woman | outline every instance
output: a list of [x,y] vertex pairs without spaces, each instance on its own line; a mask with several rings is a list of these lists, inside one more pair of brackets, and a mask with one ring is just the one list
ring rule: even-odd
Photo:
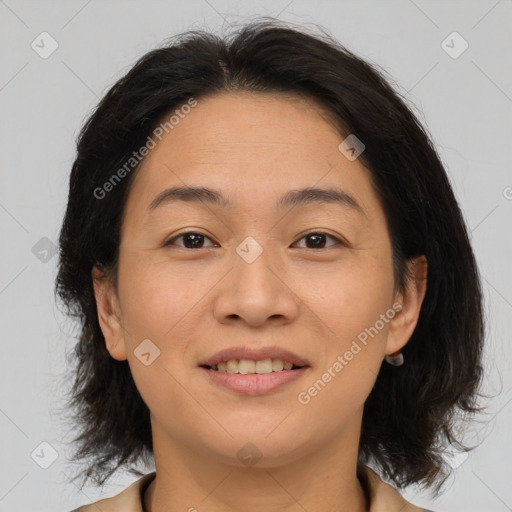
[[[70,181],[69,200],[61,234],[57,291],[71,313],[81,318],[81,335],[75,350],[77,364],[71,402],[80,431],[74,460],[88,460],[83,476],[100,484],[124,465],[140,478],[118,495],[78,509],[160,512],[171,510],[361,511],[418,511],[395,490],[414,483],[438,492],[449,473],[442,454],[448,444],[458,445],[453,417],[476,412],[482,372],[483,314],[479,277],[464,221],[444,169],[430,139],[409,108],[378,71],[325,34],[314,36],[271,19],[250,23],[226,39],[196,31],[180,35],[169,44],[146,54],[110,89],[81,131]],[[131,467],[136,461],[153,462],[156,470],[145,475]]]

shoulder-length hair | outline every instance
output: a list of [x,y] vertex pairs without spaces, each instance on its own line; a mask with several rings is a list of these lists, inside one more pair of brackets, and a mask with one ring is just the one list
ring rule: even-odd
[[[77,139],[77,153],[70,176],[68,204],[60,235],[60,258],[55,290],[67,308],[67,314],[80,320],[80,335],[74,350],[73,384],[68,403],[80,430],[75,439],[74,461],[88,460],[82,476],[101,485],[122,465],[137,475],[142,474],[130,465],[143,459],[150,462],[153,452],[149,411],[135,386],[127,361],[118,361],[109,356],[98,320],[90,270],[97,264],[104,269],[104,275],[116,284],[122,211],[138,164],[127,170],[126,163],[145,143],[162,120],[190,101],[228,91],[279,92],[295,94],[314,100],[331,114],[342,136],[353,134],[366,145],[359,159],[369,171],[387,218],[393,251],[393,267],[397,286],[404,286],[407,259],[424,254],[428,262],[428,286],[417,325],[403,352],[406,364],[398,369],[384,363],[364,407],[358,463],[371,462],[400,488],[415,483],[439,489],[450,473],[442,452],[449,443],[468,450],[456,435],[456,421],[480,410],[477,404],[482,374],[481,360],[484,335],[481,283],[465,223],[442,163],[427,132],[401,97],[385,79],[384,73],[341,45],[324,30],[314,35],[269,18],[247,24],[226,38],[201,31],[191,31],[181,34],[140,58],[127,74],[111,87],[84,125]],[[124,165],[123,178],[111,184],[107,197],[102,197],[106,182]]]

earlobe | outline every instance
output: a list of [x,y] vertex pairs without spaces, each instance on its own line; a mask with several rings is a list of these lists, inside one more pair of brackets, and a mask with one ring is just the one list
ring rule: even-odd
[[397,312],[390,325],[386,347],[386,356],[392,356],[399,357],[400,350],[404,347],[409,340],[417,324],[421,308],[426,291],[427,281],[427,261],[424,255],[407,260],[406,279],[406,283],[404,289],[398,292],[395,298],[397,303],[401,305],[400,311]]
[[121,361],[127,359],[125,344],[119,309],[117,296],[113,286],[111,280],[104,276],[100,268],[95,264],[91,273],[96,303],[99,324],[105,339],[106,348],[114,359]]

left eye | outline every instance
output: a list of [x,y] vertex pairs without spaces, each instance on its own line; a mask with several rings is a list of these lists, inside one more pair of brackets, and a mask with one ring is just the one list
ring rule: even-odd
[[305,235],[299,240],[308,239],[312,242],[312,247],[305,247],[311,249],[321,249],[325,248],[324,246],[326,238],[330,238],[334,240],[339,244],[342,242],[339,239],[333,236],[326,233],[320,232],[312,232]]
[[[189,249],[196,249],[204,247],[204,239],[211,240],[209,237],[200,233],[192,232],[188,232],[175,236],[164,243],[164,246],[174,245],[174,242],[179,239],[183,239],[184,244],[179,246]],[[307,246],[304,248],[313,249],[321,249],[325,248],[325,241],[328,237],[336,242],[334,245],[342,243],[338,238],[323,232],[312,232],[305,235],[298,240],[308,240],[311,242],[309,247]]]

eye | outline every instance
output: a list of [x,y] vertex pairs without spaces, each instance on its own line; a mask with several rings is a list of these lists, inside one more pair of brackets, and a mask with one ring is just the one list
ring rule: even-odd
[[312,232],[303,236],[300,240],[309,239],[311,243],[310,244],[311,246],[304,248],[313,249],[322,249],[327,248],[323,245],[325,245],[325,239],[330,238],[336,241],[340,245],[346,245],[341,240],[333,236],[323,232]]
[[[174,236],[163,244],[164,247],[174,245],[176,240],[183,239],[183,244],[178,244],[178,246],[187,249],[199,249],[205,247],[204,242],[205,239],[212,240],[207,236],[197,232],[187,232]],[[347,245],[336,237],[323,232],[312,232],[303,236],[300,240],[306,239],[310,241],[309,247],[307,243],[305,248],[310,249],[325,249],[325,241],[328,237],[336,242],[334,245]]]
[[204,239],[212,240],[208,237],[200,233],[194,232],[187,232],[176,236],[170,239],[163,244],[165,246],[175,245],[173,242],[181,238],[183,239],[185,245],[178,245],[179,247],[183,247],[187,249],[196,249],[204,247]]

